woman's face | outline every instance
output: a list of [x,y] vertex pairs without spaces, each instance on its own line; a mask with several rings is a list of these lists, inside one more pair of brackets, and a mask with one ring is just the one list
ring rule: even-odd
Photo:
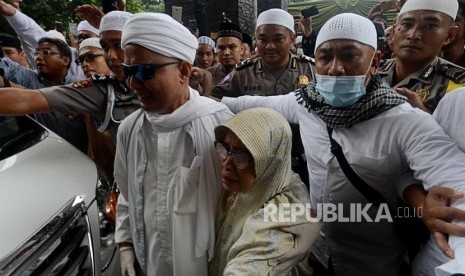
[[221,181],[223,186],[227,191],[235,193],[244,192],[252,186],[256,178],[254,168],[253,157],[247,149],[233,132],[229,131],[228,132],[223,141],[218,141],[216,148],[222,168],[221,173]]

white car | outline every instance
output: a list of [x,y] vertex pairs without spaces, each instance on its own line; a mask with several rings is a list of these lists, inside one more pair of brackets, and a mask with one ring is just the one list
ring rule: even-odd
[[63,139],[42,126],[27,116],[0,117],[0,275],[120,275],[119,262],[113,238],[111,223],[104,219],[97,204],[97,186],[101,185],[95,164],[86,156]]

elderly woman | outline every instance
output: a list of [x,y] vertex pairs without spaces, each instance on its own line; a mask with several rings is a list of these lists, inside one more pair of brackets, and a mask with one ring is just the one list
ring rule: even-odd
[[[279,210],[280,206],[291,206],[308,207],[309,197],[304,185],[291,169],[291,132],[288,122],[276,111],[264,108],[254,108],[239,113],[225,123],[215,128],[216,148],[222,168],[221,179],[224,190],[218,216],[215,253],[210,268],[210,275],[284,275],[294,269],[307,255],[319,232],[319,224],[310,220],[309,215],[291,214],[280,218]],[[273,211],[275,219],[267,216]]]

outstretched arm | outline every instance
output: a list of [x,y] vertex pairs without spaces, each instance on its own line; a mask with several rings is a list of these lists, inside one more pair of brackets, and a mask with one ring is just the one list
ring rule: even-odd
[[46,99],[40,91],[36,90],[25,89],[19,88],[0,88],[0,115],[22,115],[34,113],[46,113],[51,112],[50,107]]
[[14,30],[20,39],[24,50],[27,56],[28,61],[31,66],[35,69],[35,59],[33,55],[37,46],[38,41],[47,34],[45,30],[36,23],[33,19],[28,16],[17,10],[11,5],[0,0],[0,12],[6,19],[10,25]]

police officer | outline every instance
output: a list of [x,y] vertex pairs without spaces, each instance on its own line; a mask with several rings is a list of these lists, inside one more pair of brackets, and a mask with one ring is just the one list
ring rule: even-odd
[[[261,13],[258,17],[255,36],[256,38],[256,45],[259,57],[255,59],[248,59],[244,61],[218,85],[214,87],[212,95],[219,98],[224,96],[233,97],[238,97],[244,95],[255,95],[266,96],[286,94],[307,84],[313,79],[314,67],[309,57],[303,56],[295,56],[290,53],[290,49],[295,42],[294,20],[292,15],[281,9],[271,9]],[[298,172],[303,181],[308,184],[308,174],[304,154],[303,147],[300,140],[300,134],[298,130],[298,125],[291,126],[293,133],[293,167],[294,171]]]
[[402,95],[406,96],[412,105],[431,113],[436,107],[441,98],[448,92],[465,85],[465,69],[438,57],[442,47],[452,41],[457,31],[457,26],[454,26],[454,20],[457,14],[458,6],[457,0],[447,0],[441,1],[431,0],[427,1],[421,0],[409,0],[403,5],[393,29],[393,48],[396,58],[386,61],[379,70],[379,75]]
[[228,22],[223,22],[220,26],[216,43],[216,51],[219,64],[216,65],[207,69],[212,75],[213,79],[214,85],[216,85],[222,81],[229,73],[235,69],[237,64],[241,63],[241,57],[244,51],[243,40],[243,36],[240,28],[236,24]]

